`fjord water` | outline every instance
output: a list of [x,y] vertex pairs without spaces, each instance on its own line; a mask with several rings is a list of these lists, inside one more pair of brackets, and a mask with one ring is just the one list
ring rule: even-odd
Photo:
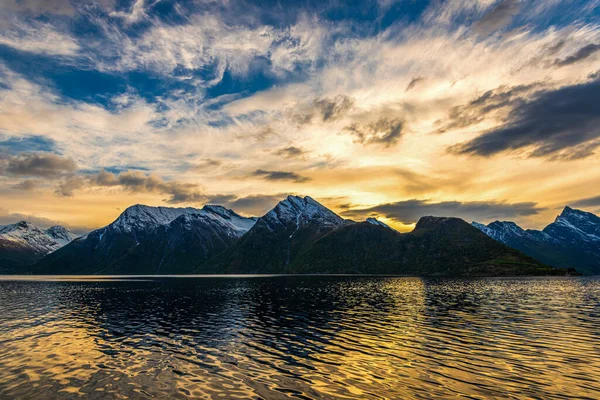
[[387,277],[278,277],[241,277],[77,279],[66,280],[42,278],[0,279],[0,398],[147,398],[426,398],[439,397],[600,398],[600,277],[558,278],[454,279],[430,279]]

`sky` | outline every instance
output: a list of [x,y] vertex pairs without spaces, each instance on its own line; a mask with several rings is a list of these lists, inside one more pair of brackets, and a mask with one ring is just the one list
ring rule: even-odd
[[221,204],[245,215],[262,215],[288,194],[309,195],[345,217],[360,220],[374,215],[401,231],[411,231],[419,217],[426,215],[455,216],[471,221],[513,220],[526,228],[543,228],[567,205],[600,213],[600,0],[430,0],[330,1],[2,0],[0,10],[0,224],[26,219],[43,227],[60,223],[79,233],[109,224],[127,207],[136,203],[176,207]]

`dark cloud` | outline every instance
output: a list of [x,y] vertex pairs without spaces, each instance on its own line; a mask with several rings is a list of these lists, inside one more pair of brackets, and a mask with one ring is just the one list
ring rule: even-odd
[[74,196],[75,191],[79,190],[86,187],[86,180],[80,176],[73,175],[66,178],[56,187],[55,192],[56,195],[66,197],[70,197]]
[[282,148],[275,151],[274,152],[273,154],[285,158],[302,158],[306,153],[307,152],[303,149],[298,147],[293,146],[289,146],[289,147]]
[[500,0],[492,10],[488,12],[478,21],[473,24],[473,29],[480,34],[488,34],[502,28],[510,23],[515,15],[519,13],[520,7],[519,0]]
[[423,216],[434,216],[457,217],[467,220],[487,221],[499,219],[511,219],[516,217],[534,215],[545,209],[532,202],[515,203],[495,202],[461,202],[457,201],[431,202],[427,200],[414,199],[400,202],[382,204],[372,207],[361,209],[354,209],[343,212],[343,216],[351,218],[363,219],[368,217],[381,215],[404,224],[411,224],[416,222]]
[[412,79],[407,86],[405,90],[405,92],[407,92],[411,90],[418,84],[424,80],[424,78],[419,76],[412,78]]
[[4,173],[15,176],[23,176],[47,178],[57,178],[67,174],[73,173],[77,169],[77,165],[73,159],[52,153],[21,153],[17,155],[0,156],[0,169]]
[[487,91],[478,97],[466,104],[453,107],[450,111],[446,120],[439,120],[435,123],[442,126],[437,131],[437,133],[443,133],[453,129],[462,128],[479,123],[487,116],[494,112],[505,109],[509,110],[518,107],[526,101],[526,96],[541,85],[537,83],[527,85],[511,86],[501,86],[495,89]]
[[567,159],[575,159],[590,156],[598,145],[600,136],[600,79],[589,82],[553,90],[538,91],[531,100],[522,101],[511,110],[503,124],[499,127],[486,132],[470,141],[449,147],[451,153],[485,156],[490,156],[504,151],[524,149],[532,149],[528,156]]
[[208,158],[203,160],[196,165],[191,168],[197,171],[202,171],[211,170],[219,167],[223,165],[222,161]]
[[401,119],[391,119],[383,118],[373,123],[366,125],[355,123],[344,128],[344,130],[355,136],[356,142],[366,144],[382,144],[386,146],[390,146],[398,142],[402,134],[404,124]]
[[238,196],[230,194],[218,194],[214,195],[208,196],[207,200],[207,204],[221,205],[225,206],[238,198]]
[[554,64],[558,66],[565,66],[577,63],[590,57],[600,51],[600,44],[589,44],[580,49],[572,55],[561,60],[557,59]]
[[159,193],[169,196],[165,201],[172,204],[188,202],[195,203],[207,201],[207,197],[203,192],[200,186],[192,183],[187,183],[176,181],[169,181],[157,176],[139,171],[126,171],[116,174],[104,170],[97,173],[84,176],[80,175],[76,175],[70,176],[63,180],[57,188],[56,193],[63,196],[72,196],[74,191],[85,188],[98,187],[120,187],[134,193]]
[[41,182],[39,180],[29,179],[30,180],[25,180],[14,185],[13,186],[14,189],[22,191],[31,191],[35,189],[39,186]]
[[260,177],[267,180],[278,181],[293,181],[298,183],[305,182],[310,180],[310,178],[302,176],[298,174],[293,172],[279,171],[273,171],[258,169],[253,173],[253,177],[254,176]]
[[593,208],[600,207],[600,196],[594,196],[596,197],[592,197],[578,200],[571,203],[570,206],[578,208]]
[[348,113],[355,105],[355,98],[343,94],[339,94],[332,98],[321,98],[315,99],[309,109],[299,112],[292,111],[290,118],[299,125],[305,125],[311,123],[316,116],[323,122],[332,122],[338,120]]
[[333,98],[329,98],[319,99],[315,100],[313,104],[319,112],[321,116],[323,121],[333,121],[338,119],[354,106],[355,100],[351,97],[343,94],[339,94]]

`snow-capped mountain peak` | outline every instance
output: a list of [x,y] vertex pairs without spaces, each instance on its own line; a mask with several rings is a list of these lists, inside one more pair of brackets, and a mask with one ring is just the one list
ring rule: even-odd
[[[561,214],[556,217],[555,221],[540,231],[531,229],[524,230],[513,222],[495,222],[488,225],[473,223],[473,225],[494,239],[550,264],[563,268],[567,262],[570,266],[584,272],[596,273],[600,271],[600,224],[600,218],[594,214],[569,207],[565,207]],[[555,256],[560,253],[560,257]]]
[[72,240],[72,234],[62,226],[56,226],[47,230],[43,230],[29,222],[25,221],[20,221],[16,223],[4,226],[0,226],[0,244],[5,248],[20,249],[38,255],[43,255],[54,251],[63,246]]
[[111,225],[113,228],[117,228],[126,232],[134,230],[142,230],[167,224],[183,214],[192,214],[201,212],[201,210],[189,207],[185,208],[155,207],[137,204],[127,208]]
[[45,231],[46,233],[62,246],[63,246],[71,242],[76,236],[71,232],[67,229],[59,225],[57,225],[49,228]]
[[574,231],[584,235],[591,235],[590,240],[600,240],[600,217],[597,216],[591,213],[571,208],[566,206],[560,215],[556,217],[554,224]]
[[280,202],[270,211],[264,217],[269,223],[273,223],[286,225],[293,222],[299,225],[310,221],[314,221],[326,227],[336,227],[342,225],[345,220],[333,212],[310,197],[304,197],[290,195],[284,200]]

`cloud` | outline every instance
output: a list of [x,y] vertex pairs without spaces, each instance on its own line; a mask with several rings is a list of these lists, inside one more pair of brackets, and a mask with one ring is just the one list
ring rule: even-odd
[[539,91],[533,99],[521,102],[518,107],[513,108],[502,125],[486,132],[472,140],[449,147],[450,153],[459,154],[477,155],[486,157],[510,150],[529,149],[528,157],[551,157],[565,159],[583,158],[592,155],[600,137],[600,102],[597,101],[600,96],[600,80],[593,81],[552,90]]
[[299,107],[296,103],[288,112],[290,120],[300,126],[309,124],[315,121],[332,123],[346,116],[356,105],[356,101],[353,97],[343,94],[338,94],[331,97],[314,98],[310,104],[304,104]]
[[394,119],[382,118],[373,123],[365,125],[354,123],[344,128],[344,131],[348,132],[355,137],[358,143],[371,144],[382,144],[387,147],[397,143],[400,139],[403,131],[404,123],[401,119]]
[[272,153],[274,154],[281,157],[289,159],[296,158],[301,158],[305,156],[307,152],[303,149],[299,147],[293,146],[289,146],[277,150]]
[[132,192],[142,192],[159,193],[171,196],[165,200],[169,203],[198,202],[202,202],[206,200],[206,196],[198,185],[190,183],[186,183],[175,181],[166,181],[159,177],[151,174],[147,174],[140,171],[129,171],[121,172],[118,175],[103,171],[91,177],[90,182],[98,186],[120,186]]
[[600,196],[596,196],[594,197],[586,198],[577,200],[571,203],[570,202],[570,206],[580,208],[593,208],[600,207]]
[[600,44],[590,44],[581,48],[576,52],[572,55],[565,58],[561,60],[557,59],[554,64],[561,67],[577,63],[581,61],[589,58],[594,55],[600,51]]
[[77,165],[73,159],[55,154],[51,153],[21,153],[14,156],[0,156],[0,170],[7,174],[15,176],[40,177],[43,178],[57,178],[67,174],[73,173],[77,169]]
[[418,84],[424,80],[425,78],[419,76],[411,79],[405,90],[405,92],[407,92],[411,90]]
[[462,128],[482,122],[487,117],[495,112],[505,110],[510,110],[518,107],[524,103],[527,97],[531,92],[540,87],[539,83],[514,86],[502,86],[492,90],[487,91],[466,104],[452,107],[449,112],[446,120],[439,120],[435,122],[439,125],[443,125],[436,132],[441,133],[458,128]]
[[288,194],[279,193],[279,194],[264,194],[251,195],[228,200],[224,204],[238,212],[244,213],[250,215],[262,216],[276,205],[280,201],[286,198]]
[[219,168],[223,166],[223,162],[220,160],[213,159],[209,158],[206,158],[197,163],[198,164],[193,165],[191,169],[198,172],[210,171]]
[[312,103],[324,122],[337,120],[348,112],[355,104],[355,100],[349,96],[340,94],[332,98],[317,99]]
[[346,217],[363,219],[370,216],[381,216],[405,224],[412,224],[416,222],[423,216],[433,216],[458,217],[466,220],[487,221],[498,219],[510,219],[521,216],[529,216],[537,214],[545,209],[532,202],[512,203],[489,201],[466,202],[454,201],[433,202],[428,200],[413,199],[399,202],[382,204],[367,208],[347,210],[341,214]]
[[169,181],[155,175],[136,170],[130,171],[124,171],[116,174],[103,170],[94,174],[69,176],[60,183],[56,190],[56,194],[64,196],[73,196],[75,191],[86,188],[101,187],[119,187],[132,193],[158,193],[170,196],[165,201],[173,204],[189,202],[194,203],[207,201],[207,197],[200,186],[196,184],[177,181]]
[[71,57],[78,54],[80,47],[76,40],[70,36],[60,33],[51,25],[47,23],[36,23],[31,25],[20,23],[16,23],[9,29],[3,29],[0,33],[0,44],[14,48],[20,51],[55,56],[67,56]]
[[144,0],[136,0],[134,4],[131,7],[130,12],[118,11],[114,11],[109,14],[112,17],[121,18],[125,20],[128,24],[132,24],[137,22],[141,19],[146,17],[146,14],[144,10],[145,2]]
[[114,7],[115,0],[76,0],[76,2],[72,2],[72,0],[3,0],[2,7],[6,10],[14,12],[22,13],[28,16],[37,17],[52,14],[56,15],[73,16],[77,10],[74,4],[80,7],[92,5],[101,7],[104,9],[109,10]]
[[266,180],[275,181],[292,181],[298,183],[308,182],[310,178],[302,176],[298,174],[293,172],[279,171],[271,171],[267,170],[257,169],[253,174],[253,176],[260,177]]
[[492,10],[487,13],[478,21],[473,24],[473,28],[477,33],[484,34],[488,34],[502,28],[510,23],[515,15],[519,12],[520,9],[519,0],[499,0]]
[[66,177],[56,188],[55,191],[55,195],[66,197],[70,197],[74,196],[75,191],[79,190],[86,187],[86,181],[83,177],[75,175]]
[[27,180],[25,180],[13,185],[14,190],[27,191],[31,191],[37,188],[41,183],[39,180],[31,179]]
[[10,10],[14,12],[20,12],[30,14],[35,17],[46,14],[67,15],[74,15],[75,10],[70,1],[71,0],[5,0],[3,6],[6,10]]

